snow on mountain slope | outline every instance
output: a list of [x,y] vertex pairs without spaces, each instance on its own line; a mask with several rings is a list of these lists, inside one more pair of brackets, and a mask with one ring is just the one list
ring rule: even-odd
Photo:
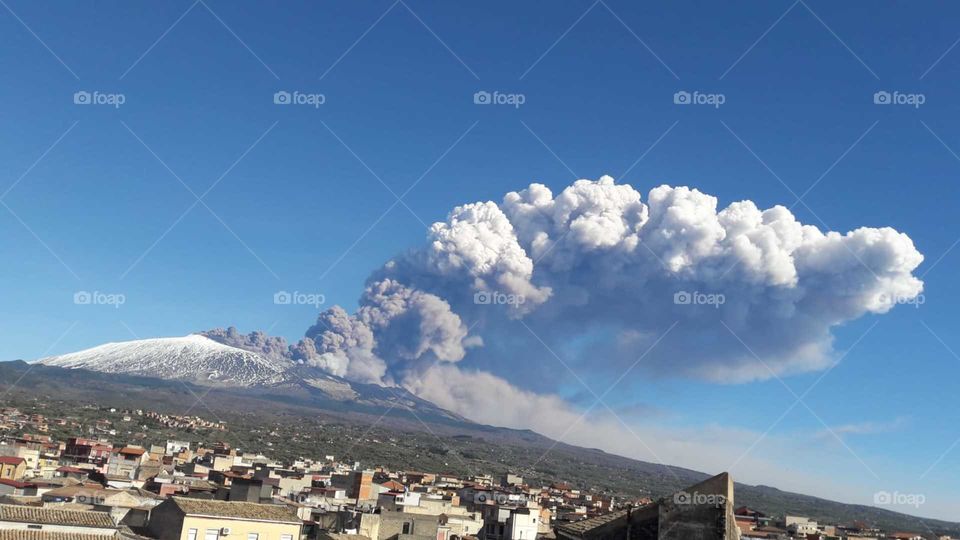
[[223,344],[203,336],[193,334],[184,337],[158,338],[106,344],[73,353],[41,359],[37,362],[45,365],[110,373],[137,375],[167,379],[181,379],[201,384],[235,386],[271,386],[292,381],[288,370],[293,364],[267,358],[259,354]]
[[[105,344],[77,352],[40,359],[35,363],[57,368],[73,369],[120,375],[130,375],[169,380],[178,380],[199,385],[236,388],[244,391],[249,390],[260,396],[273,392],[286,397],[297,396],[311,405],[337,403],[337,410],[385,413],[396,408],[429,418],[462,422],[466,420],[414,395],[402,388],[388,388],[373,384],[352,383],[311,366],[303,365],[278,354],[265,354],[262,339],[234,340],[249,346],[259,347],[256,351],[220,342],[200,334],[193,334],[183,337],[157,338]],[[267,352],[276,348],[266,347]]]

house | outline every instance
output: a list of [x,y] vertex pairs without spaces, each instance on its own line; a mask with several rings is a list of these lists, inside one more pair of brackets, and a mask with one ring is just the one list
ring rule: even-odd
[[28,482],[4,479],[0,479],[0,495],[25,496],[36,496],[38,488],[37,484],[30,482]]
[[167,440],[165,446],[165,454],[177,454],[185,450],[190,450],[191,446],[191,442],[172,440]]
[[111,537],[117,535],[119,528],[106,512],[64,510],[53,508],[0,504],[0,531],[29,529],[54,533],[67,533],[74,537],[87,538],[79,535],[89,535],[95,537]]
[[220,501],[172,497],[160,504],[151,513],[148,530],[160,540],[217,540],[222,537],[243,538],[250,540],[299,540],[303,523],[289,507],[281,505]]
[[11,445],[0,445],[0,456],[16,457],[23,458],[26,462],[26,474],[32,477],[37,475],[39,468],[40,452],[38,448],[35,448],[28,444],[23,443]]
[[401,538],[405,540],[433,540],[447,537],[440,534],[442,525],[443,516],[407,513],[394,511],[383,511],[378,514],[365,513],[361,514],[361,520],[358,533],[373,540],[397,540]]
[[397,481],[392,480],[388,480],[380,484],[386,491],[392,491],[401,493],[405,491],[405,486]]
[[529,508],[517,508],[512,511],[507,521],[504,536],[506,540],[535,540],[538,532],[538,526],[537,524],[539,513],[531,511]]
[[25,458],[20,457],[4,456],[0,456],[0,479],[11,480],[20,480],[25,476],[27,467]]
[[85,463],[100,467],[106,464],[113,451],[113,447],[99,440],[74,437],[68,439],[62,455],[65,460],[80,464]]
[[144,448],[128,446],[111,455],[108,461],[106,474],[110,477],[118,478],[134,479],[139,468],[146,460],[147,456]]
[[65,486],[45,492],[40,497],[44,507],[49,508],[61,507],[80,510],[85,507],[97,511],[108,512],[115,522],[124,524],[141,526],[146,524],[145,517],[153,507],[161,502],[154,494],[140,489],[122,490],[104,488],[98,484],[79,484],[81,485]]
[[895,532],[887,536],[891,539],[900,540],[924,540],[923,536],[919,534],[915,533],[903,532]]
[[254,503],[267,502],[272,499],[272,486],[262,478],[253,478],[237,477],[232,480],[229,491],[229,497],[230,501],[250,502]]
[[507,472],[501,479],[500,485],[504,487],[513,486],[518,486],[523,484],[523,477],[512,473]]
[[91,469],[67,466],[63,466],[55,469],[55,478],[68,478],[80,481],[87,479],[91,471]]
[[519,507],[503,505],[488,505],[482,508],[483,522],[483,528],[479,531],[478,536],[481,540],[533,540],[537,537],[539,514],[526,507]]
[[818,523],[805,517],[791,516],[788,515],[784,517],[787,531],[796,536],[803,536],[819,533]]
[[350,471],[345,474],[337,474],[331,476],[331,487],[345,490],[347,498],[354,499],[361,501],[367,501],[376,500],[377,496],[374,492],[373,471]]

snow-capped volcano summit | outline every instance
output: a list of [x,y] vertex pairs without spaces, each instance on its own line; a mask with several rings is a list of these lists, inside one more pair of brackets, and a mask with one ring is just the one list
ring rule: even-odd
[[77,352],[40,359],[38,363],[57,367],[170,379],[186,380],[202,384],[212,384],[232,386],[272,386],[291,381],[289,370],[293,363],[223,344],[199,334],[193,334],[183,337],[157,338],[105,344]]
[[466,420],[414,395],[404,388],[355,383],[294,360],[282,338],[272,338],[261,332],[242,335],[232,328],[225,330],[213,330],[181,337],[155,338],[105,344],[76,352],[39,359],[35,363],[55,368],[117,375],[118,384],[149,384],[142,381],[131,383],[121,376],[133,376],[164,380],[177,380],[196,385],[215,386],[224,391],[254,396],[277,396],[286,401],[298,400],[307,406],[383,414],[398,407],[424,417],[458,421]]

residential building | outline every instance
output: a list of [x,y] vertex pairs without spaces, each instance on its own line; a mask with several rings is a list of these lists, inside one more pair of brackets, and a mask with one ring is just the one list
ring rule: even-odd
[[111,455],[108,461],[106,474],[110,477],[134,479],[140,466],[144,463],[147,457],[145,448],[127,446],[123,448]]
[[7,495],[27,497],[37,495],[38,488],[37,484],[30,482],[12,480],[4,479],[0,479],[0,495]]
[[[360,534],[374,540],[399,540],[401,536],[405,540],[436,540],[440,538],[446,538],[447,534],[439,535],[442,516],[417,514],[393,511],[383,511],[378,514],[372,514],[366,513],[362,514],[359,529]],[[443,526],[447,530],[445,522]]]
[[171,497],[155,508],[151,514],[148,530],[160,540],[217,540],[222,537],[250,540],[299,540],[302,526],[302,522],[292,510],[283,505],[279,505],[194,499],[179,497]]
[[9,480],[20,480],[24,478],[27,469],[26,460],[20,457],[0,456],[0,479]]
[[55,533],[68,533],[81,538],[87,537],[78,535],[107,536],[115,536],[120,529],[106,512],[64,510],[53,508],[44,508],[31,506],[11,505],[0,504],[0,530],[36,530]]
[[19,457],[24,459],[26,463],[26,467],[25,476],[32,477],[38,476],[40,456],[40,452],[38,448],[34,448],[25,444],[16,444],[12,445],[0,445],[0,456],[15,457]]

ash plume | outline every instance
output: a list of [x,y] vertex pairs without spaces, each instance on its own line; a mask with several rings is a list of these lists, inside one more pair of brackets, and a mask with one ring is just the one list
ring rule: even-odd
[[691,188],[662,185],[651,189],[644,199],[634,187],[606,178],[577,181],[556,194],[540,183],[505,195],[501,202],[478,202],[455,207],[444,221],[431,225],[424,245],[399,255],[371,274],[357,310],[352,315],[337,306],[323,312],[298,346],[302,360],[353,380],[403,385],[434,397],[439,379],[451,381],[448,393],[468,393],[478,374],[505,377],[531,368],[531,358],[548,358],[546,346],[573,356],[572,362],[589,363],[591,370],[618,374],[642,357],[642,369],[655,376],[681,376],[732,384],[824,368],[833,361],[832,328],[866,315],[883,313],[920,295],[923,284],[912,273],[924,259],[907,235],[888,227],[862,227],[842,234],[802,223],[784,206],[762,209],[747,199],[719,209],[717,198]]

